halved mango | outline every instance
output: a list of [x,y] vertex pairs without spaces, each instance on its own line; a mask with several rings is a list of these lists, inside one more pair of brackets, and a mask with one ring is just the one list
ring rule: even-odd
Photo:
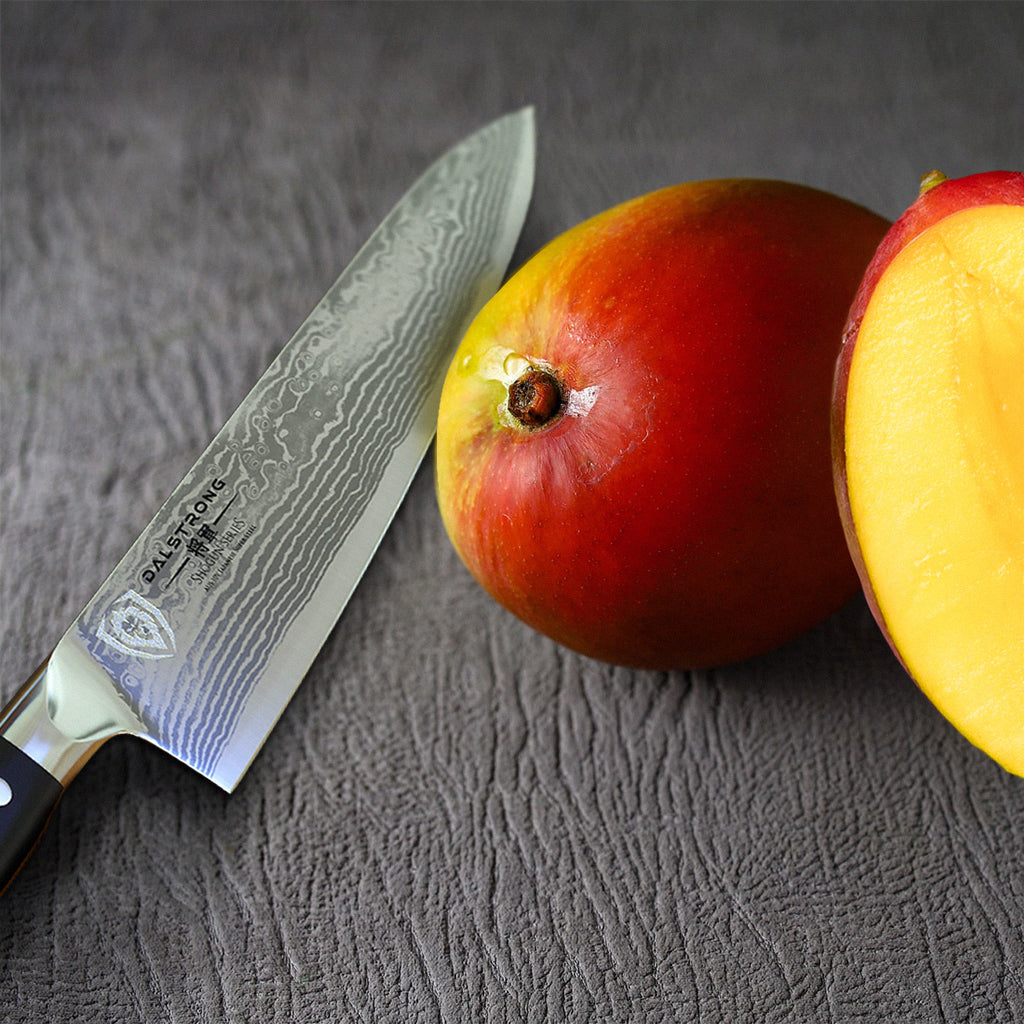
[[900,248],[875,281],[845,365],[841,455],[837,473],[848,531],[875,612],[902,663],[938,708],[968,738],[1014,774],[1024,775],[1024,205],[974,205],[938,220]]

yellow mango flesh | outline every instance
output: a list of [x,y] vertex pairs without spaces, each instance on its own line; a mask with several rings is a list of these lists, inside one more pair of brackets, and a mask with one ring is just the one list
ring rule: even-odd
[[1024,206],[982,206],[962,211],[937,223],[909,244],[889,265],[871,297],[857,338],[847,384],[846,463],[850,512],[873,593],[893,645],[922,690],[966,737],[1015,774],[1024,775]]

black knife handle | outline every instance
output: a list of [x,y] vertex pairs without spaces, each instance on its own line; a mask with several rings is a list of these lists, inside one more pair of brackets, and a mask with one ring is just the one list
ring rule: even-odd
[[30,854],[43,832],[64,790],[60,782],[30,757],[5,738],[0,735],[0,894],[4,891]]

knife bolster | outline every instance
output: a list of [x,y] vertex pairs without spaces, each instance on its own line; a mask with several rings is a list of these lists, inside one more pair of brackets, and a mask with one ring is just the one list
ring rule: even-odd
[[55,722],[51,663],[55,655],[51,654],[36,670],[0,715],[0,736],[34,762],[63,788],[67,785],[107,736],[71,736]]
[[62,641],[30,678],[0,714],[0,894],[4,891],[34,848],[68,783],[95,751],[109,736],[132,730],[133,723],[127,712],[121,712],[115,702],[103,700],[104,691],[96,686],[67,686],[73,676],[83,683],[83,665],[75,659],[74,647]]

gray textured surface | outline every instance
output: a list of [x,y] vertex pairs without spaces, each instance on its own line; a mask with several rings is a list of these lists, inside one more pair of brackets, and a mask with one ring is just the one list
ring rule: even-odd
[[[729,669],[667,676],[610,669],[558,650],[491,604],[460,567],[443,534],[426,465],[367,577],[265,749],[231,798],[142,742],[110,742],[75,780],[32,861],[0,902],[0,1019],[31,1022],[409,1021],[1008,1022],[1024,1020],[1024,787],[962,741],[902,676],[859,599],[786,649]],[[615,202],[672,181],[742,174],[786,178],[833,190],[894,217],[912,198],[918,176],[935,165],[951,175],[1020,164],[1024,155],[1024,9],[1019,5],[256,5],[4,5],[2,16],[3,307],[0,454],[0,689],[6,699],[37,663],[276,351],[407,185],[448,144],[494,115],[530,101],[539,113],[538,188],[516,260],[576,221]]]

